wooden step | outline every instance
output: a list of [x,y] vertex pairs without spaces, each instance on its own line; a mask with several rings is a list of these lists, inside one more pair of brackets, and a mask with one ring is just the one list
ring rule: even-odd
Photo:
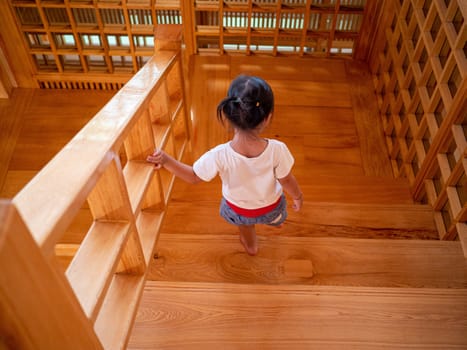
[[[301,185],[305,198],[304,206],[299,214],[290,209],[285,234],[293,236],[329,236],[371,238],[398,238],[439,239],[435,228],[432,209],[427,205],[414,204],[407,184],[404,179],[392,179],[368,176],[335,176],[314,176],[312,181]],[[173,233],[223,234],[232,232],[232,226],[226,223],[218,214],[221,191],[221,184],[218,178],[211,182],[194,185],[187,184],[177,179],[174,185],[174,191],[162,232]],[[305,175],[298,173],[297,178]]]
[[[432,209],[428,206],[423,205],[403,204],[398,205],[333,203],[325,202],[311,202],[305,202],[301,212],[294,212],[289,202],[288,218],[280,234],[291,236],[332,236],[362,238],[396,238],[439,239],[434,223]],[[220,194],[210,199],[194,199],[189,202],[180,197],[172,199],[162,232],[169,233],[225,234],[237,230],[233,226],[227,223],[219,214]],[[266,234],[270,231],[262,226],[258,226],[259,233]]]
[[432,208],[426,205],[402,204],[359,204],[319,202],[310,202],[305,204],[299,213],[289,209],[287,223],[284,229],[286,235],[315,236],[333,236],[363,238],[393,238],[440,239],[435,227]]
[[[336,202],[370,204],[413,204],[408,184],[404,179],[393,179],[365,176],[347,176],[343,172],[341,176],[313,176],[312,180],[307,180],[301,181],[302,190],[309,201],[328,202]],[[298,180],[308,176],[306,170],[297,170],[295,173]]]
[[[314,175],[309,179],[310,174],[306,169],[298,168],[294,173],[297,178],[304,193],[306,202],[331,202],[365,204],[414,204],[413,200],[411,196],[408,184],[405,179],[392,179],[380,177],[364,176],[346,176],[345,172],[341,175]],[[174,184],[174,192],[172,198],[186,201],[201,200],[216,198],[221,197],[221,181],[217,178],[208,183],[201,183],[194,185],[185,183],[177,178]]]
[[376,288],[329,286],[246,285],[240,284],[158,282],[147,282],[141,304],[128,346],[128,350],[159,349],[341,349],[445,349],[465,349],[467,345],[466,329],[467,319],[467,289],[440,289]]
[[247,256],[234,230],[231,235],[171,234],[163,234],[159,239],[156,258],[151,264],[148,278],[152,280],[165,281],[270,284],[277,285],[292,284],[358,286],[386,287],[467,288],[467,268],[459,242],[408,240],[383,240],[367,239],[288,237],[281,236],[280,230],[271,228],[272,235],[259,237],[260,251],[256,257]]

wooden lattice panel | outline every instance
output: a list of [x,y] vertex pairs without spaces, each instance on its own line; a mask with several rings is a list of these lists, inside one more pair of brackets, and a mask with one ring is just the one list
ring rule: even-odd
[[467,149],[465,126],[467,122],[466,83],[467,70],[466,51],[467,28],[465,21],[467,14],[467,3],[462,0],[403,0],[388,2],[387,7],[384,11],[388,25],[381,30],[380,40],[370,63],[372,69],[389,151],[395,176],[408,178],[416,201],[429,203],[434,207],[436,223],[442,239],[457,239],[459,232],[465,232],[467,205],[466,163],[465,156]]
[[195,0],[193,9],[194,51],[198,53],[239,53],[243,54],[260,53],[308,56],[344,56],[351,57],[355,52],[357,43],[365,12],[366,1],[358,0],[337,1],[333,0],[235,0],[217,1]]
[[40,88],[63,88],[118,89],[147,62],[154,53],[154,26],[158,24],[181,24],[180,6],[178,1],[132,0],[15,0],[8,0],[12,14],[24,39],[23,43],[29,55],[32,69],[37,75],[35,79]]

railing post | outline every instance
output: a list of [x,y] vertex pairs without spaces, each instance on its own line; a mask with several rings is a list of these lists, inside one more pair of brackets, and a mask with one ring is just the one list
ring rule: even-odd
[[182,38],[182,25],[174,24],[160,24],[155,27],[155,33],[154,37],[155,43],[155,52],[160,51],[179,51]]
[[10,201],[2,200],[0,204],[0,266],[2,267],[0,275],[0,346],[5,345],[10,349],[34,350],[39,349],[99,349],[103,348],[93,329],[91,324],[84,314],[67,280],[49,261],[41,252],[14,205]]
[[[187,112],[191,103],[190,95],[185,92],[190,91],[189,67],[190,63],[190,56],[194,54],[194,46],[190,43],[193,38],[189,37],[193,35],[191,28],[187,30],[187,24],[182,25],[172,24],[160,24],[155,27],[154,42],[154,54],[157,55],[157,52],[166,51],[172,51],[177,52],[181,50],[180,59],[180,70],[182,73],[182,99],[184,102],[184,117],[188,126],[188,138],[191,139],[192,131]],[[191,142],[188,147],[191,149]],[[184,24],[185,22],[185,18],[183,18]]]
[[180,7],[182,18],[183,28],[184,44],[187,57],[196,54],[195,31],[195,26],[194,22],[195,20],[194,5],[194,1],[180,0]]

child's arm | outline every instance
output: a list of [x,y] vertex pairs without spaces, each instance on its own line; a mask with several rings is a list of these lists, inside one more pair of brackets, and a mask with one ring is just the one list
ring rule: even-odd
[[147,161],[154,164],[156,169],[163,167],[172,173],[176,176],[189,183],[195,184],[202,181],[195,173],[192,167],[177,160],[168,154],[161,150],[157,150],[151,155],[146,158]]
[[287,193],[293,198],[293,209],[298,212],[301,208],[303,203],[303,195],[301,191],[297,181],[291,171],[286,177],[277,180],[279,181],[279,182]]

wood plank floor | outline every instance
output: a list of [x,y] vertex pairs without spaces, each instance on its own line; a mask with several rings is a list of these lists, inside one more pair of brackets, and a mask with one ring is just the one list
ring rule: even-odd
[[0,197],[5,198],[11,198],[43,167],[50,161],[53,157],[107,102],[116,93],[108,91],[61,90],[16,89],[9,100],[0,100],[0,116]]

